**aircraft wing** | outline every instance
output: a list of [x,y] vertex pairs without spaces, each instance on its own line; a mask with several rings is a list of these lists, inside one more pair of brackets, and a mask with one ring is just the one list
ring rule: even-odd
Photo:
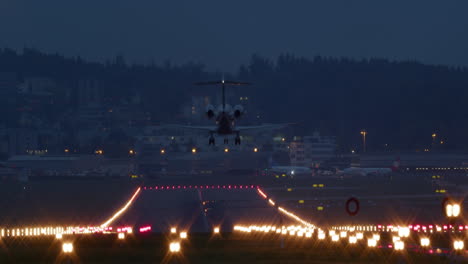
[[191,130],[208,131],[216,131],[216,126],[196,126],[182,125],[170,124],[166,124],[168,125],[164,125],[160,126],[160,128],[175,129],[182,129]]
[[267,124],[256,126],[236,126],[235,129],[236,131],[240,131],[257,130],[261,130],[276,129],[280,129],[293,124],[289,123],[285,123],[283,124]]

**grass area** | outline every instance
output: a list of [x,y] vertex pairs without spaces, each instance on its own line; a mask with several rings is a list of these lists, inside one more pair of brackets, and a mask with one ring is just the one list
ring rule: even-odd
[[0,263],[71,263],[98,263],[237,263],[375,263],[453,263],[453,256],[441,256],[422,254],[413,252],[397,253],[388,249],[380,249],[370,250],[361,245],[353,246],[337,245],[332,246],[329,242],[319,242],[315,240],[304,241],[293,239],[284,241],[283,248],[279,239],[262,239],[258,236],[247,237],[236,234],[226,234],[222,237],[216,237],[206,234],[189,234],[189,239],[182,243],[182,253],[173,255],[168,253],[168,245],[171,238],[167,236],[154,234],[145,236],[128,236],[125,241],[118,241],[115,235],[79,236],[73,238],[75,251],[73,255],[66,256],[61,253],[61,242],[51,239],[4,240],[0,247]]

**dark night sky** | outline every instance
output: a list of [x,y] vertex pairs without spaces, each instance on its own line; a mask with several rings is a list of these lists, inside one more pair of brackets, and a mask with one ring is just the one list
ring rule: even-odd
[[435,0],[398,0],[386,1],[364,0],[292,0],[244,0],[230,1],[208,0],[181,0],[167,1],[145,0],[84,0],[76,1],[54,0],[0,0],[0,46],[18,49],[29,47],[49,52],[57,52],[72,56],[79,55],[92,60],[99,60],[122,54],[131,62],[148,62],[153,58],[157,61],[168,59],[180,63],[190,60],[207,64],[209,69],[232,71],[241,63],[246,63],[252,53],[268,56],[276,56],[281,53],[288,52],[309,57],[319,54],[327,56],[370,57],[383,57],[393,59],[415,59],[426,63],[468,65],[468,15],[468,1],[458,0],[445,1]]

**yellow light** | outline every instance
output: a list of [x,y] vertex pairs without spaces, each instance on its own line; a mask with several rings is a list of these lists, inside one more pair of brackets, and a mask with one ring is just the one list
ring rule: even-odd
[[63,253],[72,253],[73,251],[73,244],[68,242],[67,243],[63,243],[62,248]]
[[176,253],[180,252],[181,248],[180,242],[171,242],[169,246],[169,249],[171,253]]
[[224,150],[225,153],[229,152],[229,150],[230,149],[226,148]]
[[253,150],[254,152],[258,152],[258,148],[255,147]]
[[292,188],[288,188],[287,191],[290,192],[292,191]]
[[118,233],[118,239],[120,240],[124,240],[125,238],[125,234],[123,233]]
[[69,149],[65,149],[64,152],[67,153],[69,152]]
[[187,232],[184,231],[180,233],[180,238],[182,239],[186,239],[187,237]]
[[135,154],[135,152],[132,148],[131,150],[130,148],[129,153],[131,155]]
[[317,209],[319,211],[323,211],[324,207],[322,206],[318,206]]
[[117,212],[109,219],[104,223],[100,226],[102,227],[100,228],[109,226],[111,223],[123,213],[124,213],[133,202],[141,191],[141,187],[139,187],[128,202],[127,203],[126,205]]
[[304,204],[304,200],[299,200],[298,203],[300,204]]
[[219,234],[220,232],[220,228],[219,227],[215,227],[213,230],[214,235],[215,234]]
[[197,149],[196,148],[192,148],[192,153],[196,154],[195,153],[197,152]]

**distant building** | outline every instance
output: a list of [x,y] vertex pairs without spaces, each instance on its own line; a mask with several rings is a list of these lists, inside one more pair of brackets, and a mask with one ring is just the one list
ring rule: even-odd
[[312,136],[294,137],[294,141],[290,143],[290,158],[292,166],[319,167],[322,163],[331,159],[335,156],[337,146],[335,137],[326,136],[322,136],[316,131]]

